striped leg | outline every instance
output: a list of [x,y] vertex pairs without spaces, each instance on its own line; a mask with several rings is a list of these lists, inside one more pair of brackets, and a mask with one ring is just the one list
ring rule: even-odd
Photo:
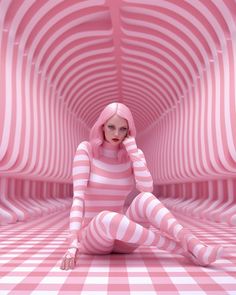
[[223,251],[223,246],[208,246],[201,242],[197,237],[192,234],[190,230],[184,228],[170,212],[152,193],[146,192],[148,193],[141,193],[135,198],[126,212],[126,216],[135,222],[139,222],[143,221],[145,222],[149,221],[151,225],[172,236],[175,240],[180,242],[183,247],[189,254],[191,258],[195,263],[206,266],[213,262],[221,256]]
[[93,218],[89,225],[86,228],[81,242],[82,246],[82,252],[88,253],[99,254],[106,254],[111,253],[115,244],[115,241],[121,241],[132,244],[140,245],[155,246],[161,249],[176,253],[182,254],[185,252],[180,245],[176,242],[158,233],[155,233],[151,230],[147,229],[139,224],[132,221],[128,219],[125,215],[114,212],[108,211],[101,211],[97,216]]

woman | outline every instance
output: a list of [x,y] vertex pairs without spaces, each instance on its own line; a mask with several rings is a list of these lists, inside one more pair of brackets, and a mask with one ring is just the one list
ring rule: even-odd
[[[142,151],[138,149],[135,141],[136,131],[132,115],[128,107],[120,103],[111,103],[105,107],[91,130],[89,142],[85,141],[80,143],[77,149],[73,166],[73,177],[74,195],[70,215],[70,232],[69,237],[70,245],[61,262],[61,269],[69,270],[75,267],[77,252],[90,254],[127,253],[134,251],[140,245],[156,246],[160,249],[182,254],[189,257],[195,263],[204,266],[211,264],[222,255],[223,247],[219,246],[208,246],[203,243],[188,230],[184,228],[152,193],[153,187],[152,177],[146,165],[145,158]],[[127,197],[135,185],[140,192],[133,201],[125,213],[124,204]],[[158,232],[149,229],[150,224],[160,231]]]

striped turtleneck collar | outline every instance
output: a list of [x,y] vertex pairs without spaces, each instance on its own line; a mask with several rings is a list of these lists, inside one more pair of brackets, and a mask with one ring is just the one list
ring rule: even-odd
[[104,141],[101,147],[102,147],[102,154],[107,157],[112,158],[116,158],[117,156],[117,154],[120,148],[120,144],[118,145],[114,145],[106,141]]

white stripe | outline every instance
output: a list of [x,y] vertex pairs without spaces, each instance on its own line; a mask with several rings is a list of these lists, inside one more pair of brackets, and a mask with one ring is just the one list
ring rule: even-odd
[[83,200],[79,198],[74,198],[73,201],[73,205],[76,205],[79,206],[77,205],[82,206],[83,204]]
[[106,214],[103,216],[102,222],[105,223],[107,223],[109,226],[112,219],[113,219],[116,214],[115,212],[110,212]]
[[[130,181],[133,181],[133,176],[128,177],[124,178],[113,179],[106,177],[101,176],[97,174],[91,173],[90,176],[90,181],[98,183],[102,183],[120,185],[120,186],[125,185],[129,185],[133,182]],[[109,182],[109,183],[106,182],[110,181]]]
[[153,185],[153,181],[138,181],[135,183],[144,187],[149,187]]
[[143,208],[144,204],[147,200],[148,195],[146,193],[141,197],[143,198],[139,199],[139,206],[138,207],[141,214],[142,214],[142,211],[144,214]]
[[74,167],[73,170],[73,175],[75,175],[85,173],[89,173],[90,169],[90,167],[88,166],[76,166],[78,167]]
[[72,218],[77,217],[82,217],[83,213],[82,215],[82,212],[77,210],[75,211],[72,210],[70,214],[71,219]]
[[142,227],[138,224],[136,224],[135,232],[134,232],[132,237],[129,241],[129,243],[134,243],[138,242],[143,232],[143,231]]
[[143,150],[138,149],[138,153],[140,156],[141,157],[144,159],[145,159],[144,155],[142,151]]
[[208,263],[209,261],[209,257],[213,249],[211,249],[213,248],[209,246],[209,248],[208,246],[205,252],[204,251],[203,259],[205,263]]
[[77,155],[74,157],[74,161],[86,160],[90,160],[89,159],[88,155]]
[[161,208],[163,209],[160,209],[156,215],[156,217],[155,217],[157,221],[159,227],[160,225],[160,224],[164,216],[169,212],[166,208]]
[[113,171],[114,172],[123,172],[127,170],[131,167],[131,163],[130,161],[126,163],[120,164],[108,164],[101,161],[97,159],[93,159],[92,162],[94,166],[101,169],[109,172]]
[[142,171],[135,171],[135,175],[137,176],[144,177],[149,177],[150,175],[150,173],[146,170]]
[[155,236],[154,231],[153,233],[150,229],[148,232],[147,244],[151,245],[153,242],[155,238]]
[[122,240],[126,233],[126,231],[130,223],[130,222],[127,217],[124,216],[121,221],[118,228],[117,233],[117,239]]
[[137,160],[133,162],[133,167],[138,168],[146,167],[145,166],[145,162],[141,160]]
[[[104,224],[106,229],[108,229],[110,227],[110,223],[113,218],[116,214],[115,212],[110,212],[109,214],[105,214],[105,215],[102,220],[103,224]],[[112,237],[108,231],[107,233],[110,238],[112,238]]]
[[161,236],[160,235],[160,239],[159,239],[157,247],[161,247],[160,248],[165,244],[165,238]]
[[87,186],[87,181],[89,180],[85,179],[77,179],[79,180],[74,180],[74,186],[76,186],[81,185],[79,186],[83,185],[81,186]]
[[195,245],[193,250],[193,254],[197,257],[198,257],[198,254],[202,248],[205,248],[205,246],[199,243],[200,244]]
[[178,233],[183,229],[183,228],[184,227],[179,224],[177,224],[174,228],[174,236],[177,237]]
[[71,222],[70,225],[70,230],[79,230],[81,226],[81,223],[79,222]]
[[173,218],[172,218],[168,220],[167,225],[168,228],[167,228],[169,231],[170,226],[177,220]]
[[92,188],[88,187],[87,191],[86,189],[86,194],[89,195],[102,195],[106,196],[107,195],[119,196],[123,197],[127,195],[130,191],[131,190],[126,190],[122,191],[122,192],[117,190],[107,189],[103,190],[105,189]]
[[132,150],[136,150],[137,152],[137,149],[135,145],[130,145],[126,147],[127,152],[128,151]]
[[151,213],[153,209],[156,205],[156,201],[154,200],[152,200],[148,205],[146,209],[147,215],[147,216],[151,216]]
[[133,154],[137,156],[143,160],[145,160],[145,158],[143,153],[139,148],[137,151],[133,153]]
[[84,151],[88,152],[87,145],[85,143],[81,142],[78,146],[77,150],[86,150]]

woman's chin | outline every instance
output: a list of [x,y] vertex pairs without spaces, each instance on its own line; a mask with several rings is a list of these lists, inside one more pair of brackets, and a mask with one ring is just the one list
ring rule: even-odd
[[116,146],[120,144],[122,142],[120,140],[116,141],[111,140],[109,141],[112,145]]
[[110,142],[114,145],[119,145],[120,143],[120,141],[112,141]]

